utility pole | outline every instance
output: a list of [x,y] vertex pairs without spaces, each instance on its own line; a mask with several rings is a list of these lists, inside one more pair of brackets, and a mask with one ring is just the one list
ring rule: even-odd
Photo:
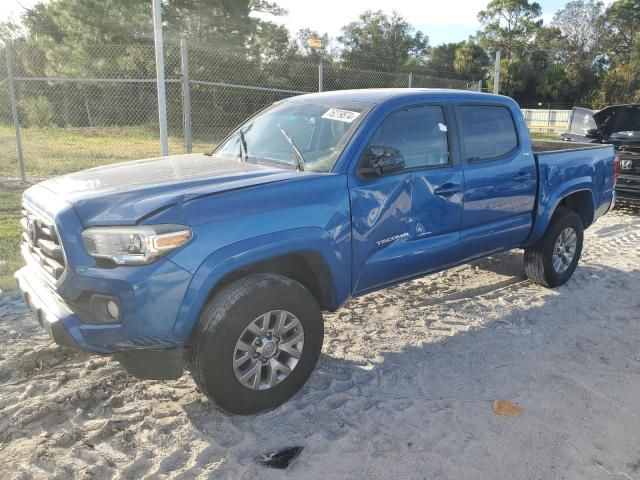
[[168,142],[167,121],[166,100],[165,87],[164,64],[162,24],[161,11],[161,0],[152,0],[153,12],[154,40],[156,67],[156,76],[158,105],[159,129],[161,152],[161,156],[168,156]]
[[180,44],[181,50],[182,91],[183,95],[183,123],[185,148],[187,153],[192,153],[192,131],[191,116],[190,93],[189,63],[188,56],[188,47],[186,38],[181,38]]
[[493,91],[494,94],[499,94],[500,69],[500,60],[501,54],[500,50],[497,50],[495,54],[494,80]]
[[19,117],[17,105],[17,97],[15,89],[13,70],[12,49],[11,51],[12,44],[10,40],[5,44],[6,50],[7,74],[11,106],[12,116],[15,132],[16,148],[22,184],[26,182],[24,162],[20,130]]

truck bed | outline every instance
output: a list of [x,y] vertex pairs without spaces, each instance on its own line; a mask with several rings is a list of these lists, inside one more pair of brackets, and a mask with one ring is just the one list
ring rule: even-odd
[[570,150],[580,150],[598,148],[606,147],[610,146],[598,143],[572,142],[552,140],[532,140],[532,149],[534,154],[541,153],[558,152]]
[[532,148],[538,170],[539,184],[534,227],[530,238],[540,238],[556,206],[557,199],[562,198],[567,188],[583,192],[582,206],[594,212],[593,217],[589,222],[585,222],[585,226],[609,209],[613,200],[614,166],[615,151],[613,145],[554,141],[532,141]]

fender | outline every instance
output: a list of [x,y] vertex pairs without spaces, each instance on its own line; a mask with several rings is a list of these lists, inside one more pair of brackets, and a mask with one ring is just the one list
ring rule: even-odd
[[182,341],[186,341],[197,321],[200,313],[210,294],[219,282],[228,275],[243,268],[247,268],[259,262],[285,255],[311,252],[317,254],[327,265],[335,294],[334,302],[337,307],[345,302],[350,296],[351,261],[350,254],[350,235],[343,235],[334,240],[328,232],[318,227],[305,227],[296,229],[281,231],[271,234],[249,238],[222,248],[214,252],[204,261],[193,275],[180,308],[174,328],[175,336]]
[[535,243],[544,233],[547,229],[554,213],[561,201],[569,195],[582,191],[588,191],[591,195],[594,207],[596,204],[594,194],[594,183],[592,177],[585,176],[573,179],[565,183],[554,191],[552,186],[549,186],[544,178],[540,178],[540,199],[537,207],[534,225],[530,234],[523,246],[526,247]]

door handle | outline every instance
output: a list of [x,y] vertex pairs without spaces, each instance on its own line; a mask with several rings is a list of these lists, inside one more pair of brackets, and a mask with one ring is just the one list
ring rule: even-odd
[[433,193],[440,196],[446,197],[454,195],[455,193],[459,193],[462,190],[461,185],[450,183],[446,183],[441,186],[435,189]]
[[519,171],[517,175],[513,177],[513,180],[517,182],[522,182],[531,179],[531,174],[523,171]]

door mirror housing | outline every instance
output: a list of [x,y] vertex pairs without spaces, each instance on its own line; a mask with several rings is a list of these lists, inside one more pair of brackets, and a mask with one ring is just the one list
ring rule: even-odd
[[396,148],[388,146],[371,146],[365,153],[364,164],[360,170],[363,175],[370,176],[381,176],[400,171],[405,168],[405,162],[402,153]]

